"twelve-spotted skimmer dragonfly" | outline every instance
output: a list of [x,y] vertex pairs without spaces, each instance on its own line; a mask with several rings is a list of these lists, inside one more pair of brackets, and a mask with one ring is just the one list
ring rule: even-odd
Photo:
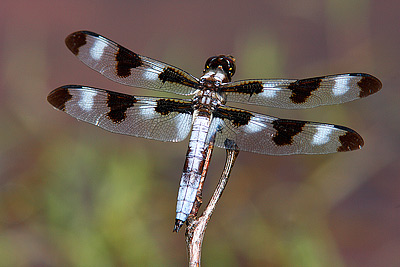
[[342,74],[297,80],[290,79],[245,80],[230,82],[235,72],[235,61],[233,57],[222,55],[209,58],[206,62],[202,77],[198,78],[174,66],[137,54],[98,34],[87,31],[79,31],[69,35],[65,41],[67,46],[83,63],[110,79],[125,85],[163,91],[193,97],[187,100],[168,98],[134,96],[91,87],[76,85],[68,85],[57,88],[48,95],[48,102],[58,109],[78,119],[98,126],[112,132],[163,141],[180,142],[191,133],[177,199],[176,216],[174,231],[178,231],[187,219],[193,207],[210,139],[218,147],[272,155],[303,154],[322,154],[355,150],[363,147],[363,138],[350,128],[330,124],[281,119],[224,105],[227,101],[290,109],[316,107],[322,105],[339,104],[368,96],[380,90],[383,85],[377,78],[368,74],[358,73]]

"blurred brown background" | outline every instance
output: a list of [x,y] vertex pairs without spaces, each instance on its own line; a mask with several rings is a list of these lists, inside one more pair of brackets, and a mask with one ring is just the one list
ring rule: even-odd
[[[231,1],[102,1],[76,0],[60,1],[40,0],[34,1],[2,0],[0,7],[0,266],[183,266],[187,264],[183,233],[172,234],[177,192],[188,141],[176,144],[166,143],[112,134],[74,119],[53,109],[46,101],[47,94],[56,87],[67,84],[80,84],[140,95],[166,95],[156,92],[127,87],[111,82],[78,61],[64,45],[64,39],[69,33],[83,29],[97,32],[140,54],[164,61],[200,76],[206,59],[210,56],[222,53],[235,55],[237,64],[235,79],[256,78],[301,78],[345,72],[365,72],[377,76],[383,83],[382,91],[365,99],[341,105],[298,111],[247,106],[248,109],[279,117],[327,122],[352,127],[364,137],[365,146],[361,151],[328,155],[275,157],[242,152],[239,156],[229,183],[206,232],[202,261],[207,266],[400,266],[400,146],[399,133],[400,5],[398,0],[374,1],[349,0]],[[204,193],[204,201],[208,200],[222,170],[226,152],[218,148],[214,154]]]

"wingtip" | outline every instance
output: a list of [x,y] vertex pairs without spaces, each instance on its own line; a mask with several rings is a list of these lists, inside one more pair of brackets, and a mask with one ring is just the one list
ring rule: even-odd
[[47,97],[47,101],[54,107],[60,110],[65,111],[65,105],[72,97],[72,96],[69,92],[68,87],[64,86],[60,86],[62,87],[57,88],[51,92],[49,94]]
[[68,35],[65,39],[65,43],[67,47],[73,54],[77,56],[79,53],[79,48],[86,44],[86,37],[88,32],[84,31],[77,31]]
[[341,145],[337,150],[339,152],[343,152],[356,150],[361,149],[364,145],[364,141],[362,137],[356,132],[352,130],[350,132],[350,130],[341,136],[339,138]]
[[360,97],[362,98],[368,96],[377,92],[381,90],[382,88],[382,82],[376,77],[372,75],[368,74],[362,74],[362,77],[358,83],[357,83],[360,89],[361,89],[360,93]]

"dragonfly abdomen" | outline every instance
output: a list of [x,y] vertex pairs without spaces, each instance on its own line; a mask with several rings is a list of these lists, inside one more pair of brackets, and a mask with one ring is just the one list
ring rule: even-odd
[[178,193],[176,212],[176,219],[174,231],[179,231],[180,228],[186,220],[192,210],[194,202],[196,198],[198,188],[200,184],[201,176],[206,158],[206,155],[208,147],[207,137],[211,120],[211,115],[209,116],[196,116],[193,125],[192,132],[189,143],[182,175],[180,183],[180,187]]

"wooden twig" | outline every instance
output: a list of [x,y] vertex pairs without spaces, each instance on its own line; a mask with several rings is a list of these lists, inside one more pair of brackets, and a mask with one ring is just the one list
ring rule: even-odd
[[225,188],[229,178],[232,168],[237,157],[239,152],[235,144],[229,147],[226,151],[226,160],[223,172],[222,173],[220,179],[211,199],[203,213],[198,219],[194,219],[190,221],[185,234],[188,253],[189,259],[189,266],[200,266],[201,254],[202,243],[207,225],[212,215],[217,203],[221,196]]
[[188,218],[188,223],[192,220],[197,217],[198,211],[202,203],[202,193],[206,176],[208,171],[214,146],[215,138],[215,134],[211,139],[207,150],[206,159],[203,168],[200,183],[197,192],[195,201],[191,212]]

